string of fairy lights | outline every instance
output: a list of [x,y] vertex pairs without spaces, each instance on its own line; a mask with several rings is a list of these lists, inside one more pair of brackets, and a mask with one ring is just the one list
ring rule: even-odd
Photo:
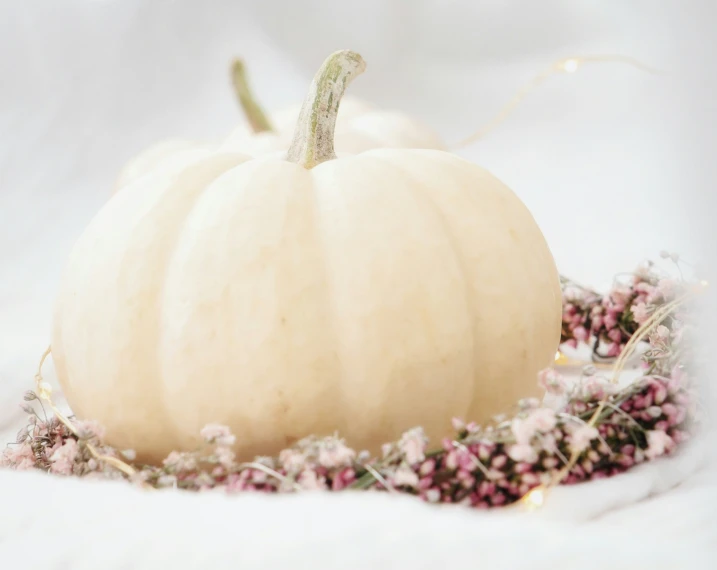
[[[506,120],[520,103],[551,77],[562,74],[574,74],[587,64],[594,63],[622,63],[646,72],[655,74],[659,72],[633,58],[619,55],[591,55],[565,58],[555,61],[537,74],[519,90],[493,118],[472,134],[452,145],[450,150],[457,150],[475,143],[483,138]],[[634,353],[640,342],[646,338],[664,319],[682,305],[691,294],[688,294],[659,309],[633,335],[614,365],[590,363],[597,367],[611,371],[611,382],[617,383],[627,361]],[[515,504],[517,507],[532,510],[543,505],[550,490],[561,482],[570,472],[580,456],[574,453],[560,471],[547,483],[534,488]],[[35,377],[36,392],[39,398],[46,403],[61,423],[74,435],[78,435],[76,428],[54,403],[52,386],[43,379],[42,370],[44,363],[51,354],[51,347],[48,347],[42,356]],[[115,457],[104,455],[92,445],[88,445],[87,449],[96,460],[105,462],[130,477],[136,473],[135,468]],[[558,368],[583,366],[589,362],[569,358],[559,351],[556,353],[554,366]],[[599,405],[587,425],[594,426],[607,401],[608,395]],[[707,285],[707,281],[701,281],[697,289],[704,289]]]
[[635,58],[619,55],[587,55],[585,56],[575,56],[555,61],[538,73],[528,82],[522,86],[494,117],[472,134],[452,145],[449,150],[460,150],[482,139],[505,121],[528,95],[532,93],[551,77],[563,74],[574,74],[588,64],[597,63],[622,63],[651,74],[660,74],[658,70],[642,63]]

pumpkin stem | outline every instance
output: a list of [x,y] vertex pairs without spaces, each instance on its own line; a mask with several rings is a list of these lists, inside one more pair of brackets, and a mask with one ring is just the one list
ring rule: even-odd
[[366,64],[360,55],[347,49],[333,53],[325,60],[313,80],[308,94],[303,104],[294,134],[293,140],[287,155],[288,160],[310,169],[325,161],[336,158],[334,150],[334,135],[336,119],[341,99],[349,83],[365,70]]
[[240,59],[236,59],[232,62],[231,71],[232,81],[238,101],[253,131],[257,133],[269,131],[274,131],[267,117],[253,96],[250,89],[246,73],[244,62]]

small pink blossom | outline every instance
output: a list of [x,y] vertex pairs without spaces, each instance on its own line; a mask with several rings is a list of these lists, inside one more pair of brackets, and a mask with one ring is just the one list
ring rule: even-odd
[[589,376],[582,381],[584,396],[593,399],[602,399],[607,394],[612,394],[618,391],[618,386],[599,376]]
[[622,332],[619,328],[615,328],[611,330],[610,330],[607,335],[609,339],[616,343],[619,343],[622,339]]
[[74,423],[79,433],[80,439],[90,439],[103,440],[105,435],[105,429],[98,422],[91,420],[75,420]]
[[528,416],[527,421],[532,423],[537,431],[543,432],[547,432],[551,430],[555,427],[557,421],[555,411],[549,408],[539,408],[530,412]]
[[640,302],[632,307],[632,313],[634,321],[640,326],[648,320],[650,315],[650,311],[647,306],[644,302]]
[[356,456],[355,451],[348,447],[343,442],[336,440],[325,442],[319,449],[318,460],[320,465],[329,469],[341,467],[347,467],[352,465]]
[[620,304],[625,305],[631,297],[632,293],[631,289],[627,286],[623,285],[618,285],[611,290],[610,296],[615,304]]
[[179,471],[193,471],[197,466],[195,458],[189,454],[173,451],[163,461],[164,466]]
[[620,344],[618,343],[614,342],[608,345],[607,354],[608,357],[615,357],[619,355],[621,351]]
[[666,453],[673,447],[674,443],[672,439],[665,431],[659,430],[651,430],[647,432],[647,438],[648,446],[644,453],[649,459],[653,459]]
[[157,481],[158,486],[163,487],[170,487],[175,485],[177,481],[176,476],[172,475],[165,475],[160,476]]
[[494,457],[492,461],[491,462],[491,466],[495,469],[502,469],[505,465],[507,462],[507,457],[504,455],[499,455],[495,457]]
[[606,329],[608,330],[612,329],[617,326],[617,317],[613,314],[611,313],[606,314],[603,319],[603,324]]
[[538,373],[538,385],[549,393],[559,395],[564,393],[567,387],[564,377],[552,368],[546,368]]
[[517,444],[522,445],[528,445],[532,440],[535,435],[537,428],[535,424],[525,419],[516,418],[512,421],[511,430],[515,438]]
[[655,337],[660,341],[668,341],[670,337],[670,331],[667,327],[663,325],[659,325],[656,329],[654,333]]
[[35,467],[35,458],[34,453],[30,445],[24,443],[14,447],[10,447],[4,450],[0,463],[0,466],[14,467],[17,470],[27,470]]
[[302,470],[306,464],[307,458],[304,453],[295,449],[285,449],[280,452],[279,459],[285,470],[289,472],[298,472]]
[[219,464],[226,468],[230,467],[233,463],[235,458],[235,454],[230,448],[222,446],[217,446],[215,452]]
[[441,495],[440,490],[433,488],[435,489],[429,489],[424,493],[424,497],[426,501],[432,503],[436,503],[440,501]]
[[326,490],[327,488],[325,479],[317,474],[313,469],[307,469],[301,473],[297,481],[300,486],[305,490]]
[[589,446],[592,441],[598,437],[599,433],[597,429],[588,425],[582,425],[572,433],[570,437],[570,446],[573,452],[579,453],[585,450]]
[[658,283],[657,290],[661,296],[665,299],[670,298],[674,293],[676,287],[676,283],[674,279],[661,279]]
[[531,445],[523,443],[524,444],[517,444],[511,445],[508,449],[508,454],[513,461],[520,462],[534,463],[538,459],[538,455],[535,449]]
[[584,342],[589,338],[589,334],[587,330],[584,326],[581,325],[576,327],[573,331],[573,335],[575,339],[579,341]]
[[76,440],[72,439],[67,439],[62,446],[58,449],[50,456],[51,468],[51,472],[63,475],[71,475],[75,461],[78,457],[79,453],[79,447]]
[[201,436],[207,443],[222,446],[230,447],[234,445],[237,440],[228,427],[218,424],[207,424],[200,432]]
[[401,466],[396,471],[391,479],[394,486],[406,486],[414,489],[418,487],[419,479],[417,475],[413,470],[406,466]]
[[549,453],[555,453],[557,450],[557,442],[555,437],[552,433],[548,433],[541,436],[540,441],[542,445],[543,449]]
[[425,459],[425,452],[428,441],[422,428],[414,428],[404,433],[398,443],[399,448],[405,459],[409,465],[414,465],[421,462]]

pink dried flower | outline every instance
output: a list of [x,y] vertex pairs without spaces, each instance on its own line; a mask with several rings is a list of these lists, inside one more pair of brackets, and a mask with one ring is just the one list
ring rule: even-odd
[[527,419],[528,422],[532,423],[537,431],[545,433],[553,429],[556,425],[557,421],[555,411],[549,408],[539,408],[530,412]]
[[549,393],[559,395],[563,394],[567,387],[564,377],[552,368],[546,368],[538,373],[538,385]]
[[346,446],[344,442],[336,439],[331,439],[321,443],[318,455],[318,461],[321,466],[331,469],[341,467],[348,467],[353,465],[356,455],[354,450]]
[[331,490],[336,491],[344,489],[350,485],[355,479],[355,471],[351,468],[345,468],[334,476],[331,485]]
[[605,328],[609,330],[617,326],[617,316],[613,313],[609,313],[603,317],[602,323]]
[[618,389],[617,385],[610,382],[605,379],[598,376],[589,376],[583,380],[582,384],[584,396],[591,399],[602,399],[607,394],[614,394]]
[[423,497],[427,502],[432,503],[436,503],[440,501],[441,497],[440,490],[434,488],[424,491]]
[[392,484],[397,487],[404,486],[416,489],[419,484],[419,478],[415,472],[407,466],[403,465],[397,469],[391,478]]
[[316,471],[312,469],[305,469],[300,475],[297,480],[298,484],[305,490],[326,490],[327,488],[325,479],[322,476],[318,475]]
[[552,433],[541,435],[540,439],[543,449],[549,453],[554,453],[558,450],[556,438]]
[[661,279],[657,285],[657,291],[663,299],[668,299],[673,296],[677,285],[676,281],[673,279]]
[[495,469],[502,469],[505,465],[507,462],[507,457],[504,455],[499,455],[495,457],[494,457],[491,463],[491,467]]
[[421,476],[431,475],[435,470],[436,463],[435,459],[428,459],[421,465],[418,471]]
[[286,471],[291,472],[298,472],[302,470],[306,464],[307,458],[304,453],[295,449],[285,449],[280,452],[279,457],[279,461]]
[[27,443],[24,443],[19,445],[5,449],[2,456],[2,461],[0,461],[0,466],[12,467],[17,470],[28,470],[35,467],[35,456],[33,450]]
[[101,441],[104,439],[105,433],[105,429],[98,422],[90,420],[74,420],[73,422],[78,430],[80,439],[93,439]]
[[454,417],[451,421],[451,424],[453,428],[456,432],[460,432],[464,430],[465,429],[465,425],[464,421],[459,418]]
[[75,462],[79,455],[79,447],[76,440],[72,439],[67,439],[62,446],[58,449],[50,456],[51,470],[54,473],[62,475],[71,475]]
[[570,434],[570,446],[572,451],[579,453],[585,450],[589,446],[592,441],[598,437],[599,433],[596,428],[588,425],[582,425]]
[[629,300],[632,294],[630,287],[622,284],[619,284],[614,287],[610,293],[610,296],[614,303],[619,304],[625,305]]
[[671,336],[671,332],[669,328],[664,325],[659,325],[655,330],[655,334],[660,341],[668,342]]
[[619,328],[615,328],[615,329],[610,330],[607,335],[609,339],[616,343],[620,343],[622,339],[622,332]]
[[589,333],[585,327],[579,324],[573,331],[573,335],[575,339],[581,342],[587,341],[589,337]]
[[200,432],[201,436],[207,443],[222,446],[230,447],[234,445],[237,440],[228,427],[218,424],[207,424]]
[[520,462],[534,463],[538,459],[538,455],[535,449],[529,444],[524,443],[522,444],[516,444],[509,446],[508,451],[507,449],[508,454],[513,461]]
[[543,461],[542,463],[544,468],[548,470],[554,469],[559,463],[558,459],[554,457],[546,457]]
[[422,428],[414,428],[404,433],[398,443],[399,448],[404,458],[410,466],[422,462],[425,458],[425,452],[428,441]]
[[197,467],[196,458],[190,454],[186,453],[173,451],[164,459],[163,463],[165,467],[178,471],[192,471]]
[[230,448],[222,446],[218,446],[215,450],[215,454],[220,465],[226,468],[231,467],[233,463],[235,458],[235,454]]
[[650,315],[650,311],[647,306],[644,302],[640,302],[632,307],[632,311],[633,319],[638,325],[642,325],[644,323],[648,320]]
[[619,355],[621,351],[621,347],[620,344],[613,342],[608,346],[607,355],[609,357],[615,357]]
[[169,487],[174,486],[177,482],[177,477],[173,475],[165,475],[160,476],[157,481],[158,487]]
[[523,419],[519,418],[514,419],[511,425],[511,429],[517,444],[529,444],[537,432],[547,432],[554,428],[557,422],[554,410],[547,408],[537,408],[530,411],[527,417]]
[[673,447],[674,443],[672,439],[665,431],[659,430],[651,430],[646,433],[648,446],[644,453],[649,459],[653,459],[666,453]]
[[528,445],[532,440],[536,433],[537,427],[534,423],[527,420],[528,419],[515,418],[511,424],[511,430],[517,443],[521,445]]

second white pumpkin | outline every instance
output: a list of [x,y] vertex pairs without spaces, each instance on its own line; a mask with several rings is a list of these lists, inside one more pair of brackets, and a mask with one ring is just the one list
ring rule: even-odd
[[[235,128],[225,140],[219,143],[205,143],[179,139],[171,139],[157,143],[129,161],[122,171],[115,189],[120,188],[154,168],[188,150],[225,151],[240,152],[255,156],[286,150],[291,142],[302,105],[291,106],[267,117],[256,102],[249,88],[243,64],[240,60],[233,62],[232,71],[233,82],[248,124]],[[341,110],[337,117],[335,136],[335,147],[339,153],[355,154],[377,148],[391,148],[444,149],[444,143],[432,129],[404,113],[398,111],[378,109],[373,105],[355,98],[347,97],[341,103]]]

